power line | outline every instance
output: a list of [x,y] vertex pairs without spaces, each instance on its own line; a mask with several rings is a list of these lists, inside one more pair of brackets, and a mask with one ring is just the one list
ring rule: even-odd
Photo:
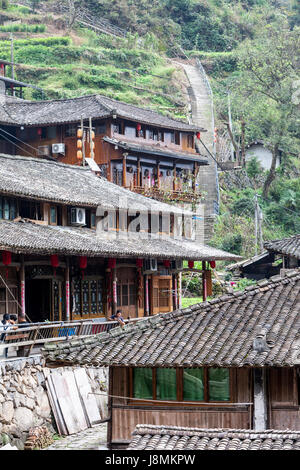
[[[0,136],[7,141],[18,148],[25,152],[29,155],[34,158],[36,158],[36,155],[33,155],[25,149],[21,147],[14,142],[9,139],[8,138],[8,137],[0,133]],[[1,133],[1,128],[0,131]]]
[[2,128],[0,128],[1,133],[2,132],[5,132],[7,134],[11,137],[12,137],[22,143],[22,144],[26,145],[35,151],[36,151],[36,148],[32,146],[26,142],[20,139],[7,131]]

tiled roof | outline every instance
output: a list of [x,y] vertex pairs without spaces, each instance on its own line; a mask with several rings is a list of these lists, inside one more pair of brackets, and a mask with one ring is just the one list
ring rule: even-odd
[[83,339],[75,339],[65,343],[46,345],[44,352],[49,361],[53,361],[101,366],[170,367],[193,367],[210,366],[214,367],[271,366],[293,366],[300,363],[300,271],[298,270],[283,277],[277,276],[267,281],[263,280],[241,292],[236,292],[180,310],[143,319],[122,329],[118,327],[110,332]]
[[81,117],[85,120],[90,118],[95,119],[111,116],[113,109],[118,116],[138,122],[146,124],[150,124],[167,128],[185,131],[191,131],[204,130],[182,121],[172,119],[154,111],[142,108],[99,95],[88,95],[83,97],[57,100],[35,101],[25,101],[12,102],[8,100],[4,105],[0,107],[0,123],[5,124],[15,124],[29,126],[47,125],[79,122]]
[[297,258],[298,259],[300,259],[300,234],[296,234],[296,235],[289,237],[277,240],[269,241],[264,243],[264,246],[267,250],[285,255],[293,256]]
[[247,450],[300,450],[300,431],[278,430],[272,430],[258,431],[243,429],[209,429],[189,428],[170,426],[162,426],[138,424],[132,434],[132,438],[128,450],[184,450],[188,451],[199,450],[236,450],[240,451]]
[[95,175],[89,168],[72,165],[36,158],[0,154],[0,192],[15,196],[19,196],[46,201],[79,206],[102,207],[106,209],[115,208],[129,208],[144,211],[156,211],[182,213],[182,209],[174,205],[170,205],[132,192]]
[[176,240],[169,237],[147,238],[147,234],[141,233],[124,232],[119,235],[115,232],[102,232],[98,236],[95,230],[77,227],[42,225],[30,222],[20,221],[10,221],[0,220],[0,249],[6,249],[16,253],[56,254],[69,255],[83,255],[95,257],[105,256],[109,257],[134,258],[140,257],[144,258],[198,260],[212,260],[235,259],[235,255],[211,247],[201,245],[197,242],[184,239]]
[[170,157],[179,159],[184,160],[194,161],[199,163],[202,165],[209,165],[208,158],[199,154],[191,153],[186,153],[173,149],[171,149],[163,143],[158,142],[150,145],[142,141],[138,142],[134,142],[122,138],[122,140],[115,138],[104,137],[103,140],[114,145],[116,145],[126,150],[129,150],[138,153],[147,153],[152,155],[156,155],[160,157],[170,158]]

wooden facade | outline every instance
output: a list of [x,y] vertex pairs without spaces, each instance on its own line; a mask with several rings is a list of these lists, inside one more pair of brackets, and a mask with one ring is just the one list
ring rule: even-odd
[[[177,274],[161,275],[144,275],[132,260],[117,260],[116,268],[112,269],[108,268],[108,258],[87,258],[87,268],[81,270],[79,264],[79,257],[59,256],[59,266],[55,268],[51,263],[51,256],[36,256],[28,255],[22,256],[13,254],[11,263],[8,268],[0,262],[0,315],[7,313],[18,315],[20,319],[24,317],[25,312],[28,319],[33,322],[79,320],[108,317],[118,309],[122,310],[124,318],[133,318],[151,315],[161,312],[168,312],[177,308],[172,291],[172,286]],[[24,268],[24,280],[22,284],[21,273]],[[166,269],[159,265],[157,269]],[[148,287],[144,288],[147,281]]]
[[[125,367],[110,367],[110,394],[114,396],[111,400],[111,416],[110,427],[111,439],[110,443],[113,448],[119,448],[126,447],[137,424],[144,424],[214,429],[218,428],[243,429],[254,429],[254,423],[253,368],[230,368],[230,400],[226,402],[208,403],[195,402],[194,404],[177,401],[173,404],[169,399],[168,403],[157,400],[150,401],[134,400],[132,390],[131,381],[132,369]],[[267,429],[290,430],[300,430],[299,379],[296,368],[267,368]]]
[[[92,124],[95,133],[94,142],[94,148],[92,157],[99,166],[102,173],[110,181],[139,193],[162,200],[171,200],[194,203],[195,198],[200,198],[199,190],[196,191],[196,180],[200,165],[208,163],[195,151],[195,138],[194,131],[182,131],[156,126],[150,123],[146,125],[120,118],[107,117],[103,119],[93,119]],[[77,159],[78,142],[77,131],[81,125],[79,117],[77,122],[58,124],[51,124],[36,126],[3,126],[4,131],[9,133],[2,133],[0,137],[0,149],[5,153],[17,155],[53,158],[57,161],[68,164],[81,165],[85,162]],[[89,132],[87,129],[83,143],[85,157],[91,157],[90,147],[88,141]],[[65,147],[62,153],[53,153],[52,144],[62,143]],[[83,124],[86,128],[90,124],[84,120]],[[118,145],[119,142],[126,145]]]

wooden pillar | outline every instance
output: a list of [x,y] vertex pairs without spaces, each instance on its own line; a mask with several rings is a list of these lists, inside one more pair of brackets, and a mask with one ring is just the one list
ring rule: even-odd
[[267,404],[266,381],[266,370],[261,368],[255,368],[253,371],[253,381],[254,379],[253,388],[253,393],[254,395],[253,400],[254,404],[253,408],[253,429],[259,431],[263,431],[267,429]]
[[157,180],[156,184],[158,189],[160,189],[160,163],[158,160],[157,165]]
[[107,443],[108,449],[111,449],[113,428],[112,430],[113,423],[112,419],[113,411],[112,413],[113,403],[113,397],[112,399],[113,391],[113,368],[109,366],[109,376],[108,391],[109,389],[108,398],[108,413],[109,419],[108,417],[107,434]]
[[138,158],[137,163],[137,187],[140,187],[141,185],[141,171],[140,158]]
[[125,187],[126,187],[127,183],[126,172],[126,159],[127,155],[125,152],[123,155],[123,167],[122,182],[122,186]]
[[21,258],[20,275],[20,288],[21,306],[21,310],[19,313],[19,317],[18,322],[26,321],[26,316],[25,297],[25,274],[24,257]]
[[182,307],[182,274],[181,270],[178,274],[178,308],[181,309]]
[[149,280],[148,275],[145,275],[145,316],[149,316],[150,312],[149,297]]
[[112,313],[113,315],[116,313],[117,309],[117,281],[116,268],[113,268],[112,271]]
[[173,166],[173,189],[175,192],[176,188],[176,163],[174,163]]
[[69,264],[69,260],[67,257],[66,261],[65,276],[65,306],[66,304],[65,311],[65,319],[66,321],[70,321],[70,273]]
[[207,297],[207,286],[205,273],[206,267],[206,263],[204,260],[202,263],[202,283],[203,297],[203,301],[206,301]]

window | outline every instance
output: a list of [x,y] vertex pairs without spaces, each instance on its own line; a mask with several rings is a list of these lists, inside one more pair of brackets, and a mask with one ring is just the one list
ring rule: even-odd
[[18,314],[18,288],[15,286],[9,286],[9,289],[5,287],[0,287],[0,314],[6,314],[4,313],[13,314]]
[[98,135],[102,134],[106,134],[106,123],[104,122],[102,123],[100,123],[95,126],[95,134]]
[[15,219],[17,216],[17,201],[14,199],[10,198],[6,198],[0,197],[0,219],[11,220]]
[[194,136],[190,134],[188,134],[187,137],[187,147],[190,148],[194,148]]
[[180,132],[176,131],[175,132],[175,143],[176,145],[180,145],[181,141],[180,140]]
[[132,397],[148,399],[169,401],[192,402],[201,402],[205,403],[212,402],[230,402],[230,373],[229,369],[223,368],[191,368],[187,369],[177,368],[152,368],[154,369],[135,368],[131,369]]
[[28,218],[34,220],[42,220],[41,207],[40,203],[32,202],[33,201],[22,200],[19,204],[19,215],[24,218]]
[[103,313],[103,284],[101,279],[92,279],[94,280],[76,278],[73,282],[74,302],[73,310],[75,316],[79,316],[98,315]]
[[57,210],[56,206],[50,206],[50,225],[57,225]]
[[131,282],[121,281],[117,286],[117,306],[120,307],[126,307],[131,305],[132,306],[136,305],[136,288],[135,284]]
[[77,125],[73,124],[69,124],[71,125],[66,125],[65,130],[65,137],[72,137],[76,136],[77,132]]

